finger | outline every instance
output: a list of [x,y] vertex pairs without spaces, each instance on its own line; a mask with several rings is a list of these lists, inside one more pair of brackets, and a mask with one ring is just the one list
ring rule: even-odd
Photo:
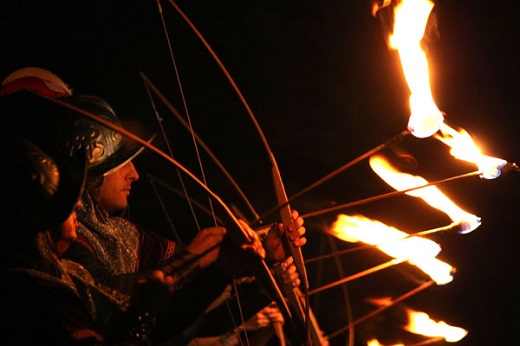
[[296,228],[301,226],[304,224],[304,220],[302,217],[298,216],[298,214],[297,212],[293,210],[293,212],[291,216],[292,220],[293,221],[289,224]]
[[261,244],[261,241],[259,235],[250,227],[248,223],[241,219],[238,219],[237,221],[246,235],[246,236],[251,243],[256,244]]
[[284,260],[283,260],[281,264],[284,269],[286,269],[290,267],[294,262],[294,260],[292,256],[289,256],[289,257]]
[[293,264],[291,265],[290,265],[282,275],[282,278],[285,284],[289,284],[295,287],[299,286],[301,282],[300,281],[296,266]]
[[293,285],[291,284],[296,281],[299,280],[299,276],[297,272],[295,271],[288,271],[283,274],[283,279],[284,283]]
[[296,240],[297,241],[291,242],[297,247],[301,247],[305,245],[307,241],[308,240],[304,237],[301,237]]
[[166,276],[163,281],[164,285],[166,285],[167,288],[169,293],[174,293],[176,288],[175,286],[176,280],[171,276]]
[[259,314],[259,315],[256,322],[258,327],[264,327],[270,324],[271,320],[265,315],[263,314]]
[[159,270],[155,270],[151,272],[150,272],[149,276],[148,276],[150,280],[163,282],[165,275],[163,271]]
[[244,251],[248,251],[252,252],[256,254],[262,258],[265,258],[266,254],[265,250],[261,245],[259,246],[256,244],[245,244],[241,245],[241,247]]
[[293,242],[298,241],[298,239],[304,235],[306,231],[306,230],[303,226],[293,231],[289,231],[288,234],[289,239]]
[[271,316],[270,316],[272,324],[273,323],[283,323],[284,321],[283,315],[281,313],[277,313]]
[[276,234],[280,235],[284,233],[285,232],[285,228],[284,224],[280,222],[279,224],[278,222],[278,228],[277,226],[278,233]]
[[294,276],[292,277],[287,277],[283,278],[283,280],[284,284],[289,285],[292,287],[296,287],[300,286],[301,282],[301,281],[299,278],[299,276]]
[[219,226],[215,226],[213,227],[209,227],[202,230],[202,232],[200,232],[201,235],[206,236],[221,236],[225,235],[227,231],[226,228]]
[[305,230],[303,224],[303,220],[302,218],[298,218],[298,219],[290,223],[287,228],[289,233],[298,232],[302,232]]

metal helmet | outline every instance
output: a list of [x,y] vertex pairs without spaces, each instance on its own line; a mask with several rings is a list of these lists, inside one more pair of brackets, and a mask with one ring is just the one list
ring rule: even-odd
[[58,160],[53,159],[32,142],[22,137],[12,136],[2,137],[4,153],[7,157],[6,182],[14,192],[11,199],[5,207],[6,217],[14,219],[17,225],[21,225],[24,229],[36,233],[58,226],[68,218],[77,204],[85,184],[86,176],[86,158],[83,151],[79,151],[72,156]]
[[[69,156],[79,150],[84,150],[88,160],[88,171],[91,176],[105,175],[119,168],[137,156],[145,147],[118,132],[73,110],[66,110],[64,116],[59,116],[59,120],[55,127],[52,141],[56,141],[67,150]],[[119,126],[121,123],[111,106],[103,99],[96,96],[83,94],[63,98],[64,101],[83,110],[98,116]]]

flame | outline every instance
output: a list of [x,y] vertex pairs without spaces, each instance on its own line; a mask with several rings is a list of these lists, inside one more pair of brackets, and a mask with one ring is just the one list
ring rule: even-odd
[[428,20],[430,13],[434,6],[433,2],[426,0],[404,0],[394,8],[395,21],[393,33],[389,39],[390,47],[397,50],[400,58],[404,74],[411,93],[410,98],[410,105],[411,113],[408,124],[408,128],[413,135],[419,138],[429,137],[438,131],[444,120],[443,114],[437,107],[433,99],[430,87],[428,63],[425,53],[421,46],[421,42]]
[[[480,218],[463,210],[454,203],[435,186],[428,186],[426,187],[406,192],[407,195],[421,198],[431,206],[447,214],[454,223],[460,224],[461,229],[461,233],[468,233],[476,229],[481,223]],[[428,185],[428,181],[421,177],[397,171],[382,155],[372,155],[369,160],[370,165],[373,171],[381,177],[384,181],[398,191],[406,190],[420,186]]]
[[[368,341],[367,342],[367,346],[384,346],[376,339],[372,339]],[[394,344],[390,346],[405,346],[404,344],[400,343],[398,344]]]
[[405,238],[409,235],[393,227],[388,226],[381,222],[367,218],[361,215],[355,216],[348,216],[341,213],[328,231],[337,238],[350,242],[362,242],[374,245],[380,250],[392,257],[399,259],[405,259],[411,264],[416,266],[430,276],[436,283],[440,285],[448,283],[453,280],[452,274],[454,270],[450,265],[434,258],[440,251],[440,246],[436,243],[428,239],[417,237],[411,237]]
[[440,133],[435,135],[434,137],[452,148],[450,152],[455,158],[476,164],[480,172],[480,177],[488,179],[494,179],[501,175],[501,168],[508,162],[505,160],[488,156],[482,154],[480,150],[471,137],[464,129],[457,131],[446,124],[442,124],[440,128]]
[[430,89],[429,70],[426,54],[422,48],[421,43],[434,3],[428,0],[403,0],[394,7],[394,25],[393,32],[389,39],[390,47],[398,51],[404,75],[410,90],[410,105],[411,113],[408,123],[408,130],[415,136],[419,138],[429,137],[441,131],[443,135],[436,135],[437,139],[452,147],[452,154],[457,158],[477,164],[482,178],[493,179],[501,175],[501,169],[508,161],[483,155],[465,131],[457,132],[444,123],[444,117],[441,111],[437,108]]
[[411,263],[420,268],[424,272],[428,275],[439,285],[446,284],[454,280],[452,274],[456,271],[451,265],[436,258],[417,258]]
[[467,331],[459,327],[451,326],[442,321],[437,322],[431,319],[428,314],[410,309],[406,309],[408,315],[409,323],[404,328],[408,331],[417,334],[434,337],[443,337],[448,342],[458,342],[468,334]]

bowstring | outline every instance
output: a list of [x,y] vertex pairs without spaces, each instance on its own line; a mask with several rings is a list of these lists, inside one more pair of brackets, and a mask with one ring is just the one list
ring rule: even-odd
[[[157,0],[158,11],[160,16],[165,37],[168,46],[168,50],[172,64],[175,74],[178,87],[185,113],[186,119],[188,123],[190,135],[191,135],[200,171],[202,180],[206,186],[207,185],[207,181],[203,165],[200,156],[199,150],[191,121],[190,113],[188,107],[182,83],[173,51],[171,42],[160,2],[160,0]],[[210,197],[208,197],[208,201],[213,218],[214,224],[217,225],[217,221],[215,216],[214,209],[212,201]],[[167,137],[163,131],[164,136],[169,149],[171,155],[171,151]],[[201,229],[197,221],[197,225],[199,232]],[[190,204],[190,208],[192,208],[191,203]]]
[[[179,72],[173,51],[172,46],[162,8],[159,0],[156,1],[164,32],[168,47],[168,49],[175,74],[184,109],[185,114],[196,155],[202,179],[205,185],[208,186],[206,177],[200,154],[199,148],[197,142],[195,132],[192,125],[191,119],[182,84]],[[245,325],[245,321],[243,315],[243,311],[235,281],[233,280],[233,286],[236,293],[236,298],[237,304],[240,314],[242,324]],[[208,196],[208,201],[214,224],[216,227],[218,224],[212,201],[211,196]],[[247,331],[244,327],[245,338],[248,340]],[[232,319],[234,327],[238,327],[233,319]],[[169,142],[165,136],[167,144]],[[200,226],[198,226],[198,230],[200,231]],[[190,204],[190,208],[192,208],[191,202]],[[193,214],[195,218],[195,214]]]
[[[174,158],[173,152],[171,148],[170,143],[168,139],[162,123],[163,118],[159,114],[156,107],[155,103],[149,89],[149,87],[145,82],[145,87],[151,104],[155,114],[168,150],[168,152],[171,158]],[[199,222],[192,204],[192,200],[188,192],[183,178],[181,173],[176,166],[175,170],[183,191],[186,200],[188,204],[190,210],[198,231],[202,230],[201,229]],[[174,231],[178,239],[180,239],[175,230]],[[158,194],[156,193],[159,200],[161,200]],[[167,216],[168,220],[170,218]]]

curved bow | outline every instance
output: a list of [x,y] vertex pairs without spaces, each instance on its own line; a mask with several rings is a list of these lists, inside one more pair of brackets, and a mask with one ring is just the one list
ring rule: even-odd
[[[168,0],[168,1],[184,20],[201,41],[221,69],[224,74],[238,96],[242,104],[253,122],[256,129],[269,156],[272,168],[272,177],[278,204],[283,206],[280,210],[281,219],[286,231],[284,235],[288,236],[287,227],[292,221],[291,211],[281,175],[273,153],[259,124],[250,107],[233,79],[222,62],[200,32],[174,1]],[[308,292],[308,284],[307,275],[302,253],[301,248],[294,246],[286,237],[285,246],[286,251],[292,255],[304,288],[303,294],[298,288],[285,287],[284,291],[289,301],[291,306],[301,322],[303,323],[305,336],[304,340],[306,344],[321,345],[323,341],[320,330],[310,310]],[[280,267],[276,271],[280,273]]]

